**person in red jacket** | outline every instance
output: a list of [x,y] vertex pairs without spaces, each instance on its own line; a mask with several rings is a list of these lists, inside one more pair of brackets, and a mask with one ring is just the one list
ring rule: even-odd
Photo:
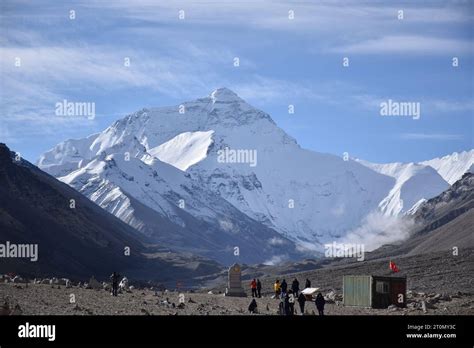
[[255,279],[254,278],[250,284],[252,293],[252,297],[257,297],[257,283]]

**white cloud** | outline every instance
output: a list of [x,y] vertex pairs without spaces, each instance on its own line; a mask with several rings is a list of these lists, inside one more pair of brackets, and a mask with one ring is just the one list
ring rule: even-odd
[[[50,86],[54,84],[72,84],[76,87],[85,85],[117,88],[124,87],[148,87],[165,92],[182,90],[191,85],[201,84],[197,75],[188,73],[194,72],[196,63],[192,59],[188,52],[174,55],[169,54],[157,56],[148,55],[144,53],[136,52],[132,55],[128,52],[115,48],[103,46],[97,47],[91,46],[83,47],[61,46],[44,46],[40,47],[9,47],[3,48],[1,62],[5,67],[5,74],[10,77],[28,78],[29,83],[41,80],[44,85],[44,78]],[[21,58],[21,67],[14,67],[15,56]],[[124,67],[124,57],[129,57],[131,61],[130,67]]]
[[274,237],[269,240],[269,244],[273,246],[284,245],[286,243],[283,239],[275,237]]
[[319,243],[315,243],[298,240],[296,244],[296,250],[302,253],[306,254],[310,254],[318,256],[320,256],[323,249],[323,245]]
[[[125,0],[110,1],[74,1],[73,6],[79,16],[72,26],[67,17],[70,5],[45,0],[40,6],[29,2],[11,3],[2,16],[2,29],[8,28],[0,38],[3,87],[1,117],[5,127],[26,132],[40,132],[41,123],[51,132],[70,126],[81,126],[79,119],[71,123],[51,117],[54,104],[64,98],[72,100],[77,91],[108,91],[114,96],[116,90],[145,88],[172,97],[198,97],[214,87],[227,86],[249,101],[261,104],[274,101],[303,99],[336,104],[343,102],[358,103],[366,108],[378,107],[377,97],[343,87],[348,98],[341,100],[341,90],[322,81],[308,83],[261,76],[256,73],[259,63],[244,59],[238,78],[221,68],[231,64],[243,32],[259,30],[259,38],[273,40],[281,34],[292,35],[297,39],[311,36],[315,44],[307,48],[315,53],[352,52],[392,53],[403,52],[436,53],[450,51],[462,52],[466,50],[466,41],[458,38],[434,38],[430,36],[439,25],[463,24],[474,17],[462,6],[444,6],[412,4],[404,6],[406,19],[402,26],[393,23],[398,9],[393,4],[367,3],[354,0],[294,3],[286,1],[266,1],[240,2],[226,1],[206,2],[138,0],[132,3]],[[82,24],[85,17],[96,24],[95,28],[108,30],[95,38]],[[465,106],[439,102],[432,107],[447,111]],[[16,25],[18,17],[27,24],[34,20],[31,30],[24,29],[27,25]],[[22,68],[14,68],[13,61],[16,56],[22,58]],[[179,22],[177,13],[181,9],[186,10],[186,19]],[[131,57],[130,69],[123,66],[123,57]],[[295,20],[288,20],[289,9],[295,10]],[[19,129],[11,123],[29,121]],[[134,45],[134,38],[141,40],[138,49]],[[213,39],[206,37],[210,31]]]
[[6,128],[4,123],[0,123],[0,142],[8,144],[15,144],[20,142],[20,140],[11,133],[8,128]]
[[255,74],[250,76],[246,81],[237,83],[230,83],[230,87],[241,97],[245,100],[263,103],[271,101],[310,99],[313,100],[322,100],[327,98],[327,93],[315,88],[308,84],[300,82],[298,83],[290,81],[270,78]]
[[329,51],[340,53],[365,54],[388,54],[392,53],[417,54],[445,54],[449,52],[456,54],[467,52],[472,52],[472,41],[452,38],[440,38],[417,35],[392,35],[369,39],[355,43],[350,43],[329,49]]
[[[3,47],[0,57],[3,85],[1,97],[2,114],[0,116],[5,129],[9,128],[24,136],[36,134],[51,134],[57,132],[68,134],[68,129],[73,130],[81,127],[94,128],[94,122],[86,119],[55,117],[55,104],[63,100],[95,102],[98,108],[98,115],[102,114],[97,100],[77,100],[79,92],[95,96],[97,90],[115,95],[118,91],[144,88],[175,97],[182,95],[201,95],[217,78],[213,71],[211,61],[203,59],[196,61],[193,55],[199,55],[201,59],[204,54],[210,54],[216,62],[224,56],[231,62],[230,55],[226,52],[215,52],[211,50],[204,53],[192,46],[180,47],[160,56],[148,55],[143,52],[134,52],[132,56],[127,50],[102,46],[77,47],[73,46],[50,46],[45,42],[39,42],[40,46],[25,47],[13,46]],[[131,67],[124,67],[124,57],[131,57]],[[21,66],[16,68],[14,64],[16,56],[21,58]],[[204,76],[198,74],[205,71]]]
[[445,134],[437,133],[439,134],[433,133],[403,133],[402,135],[401,133],[401,138],[407,140],[439,140],[441,141],[446,140],[461,140],[464,138],[462,134]]
[[269,265],[278,265],[288,260],[288,256],[286,255],[276,255],[267,260],[262,264]]
[[446,112],[474,112],[474,101],[471,100],[467,101],[437,100],[432,100],[428,102],[427,101],[426,105],[429,109],[433,111]]
[[366,216],[361,226],[350,232],[340,240],[340,243],[349,244],[353,243],[360,244],[364,244],[365,251],[371,251],[383,245],[397,242],[406,239],[409,235],[410,230],[414,225],[413,221],[406,217],[386,216],[379,212],[373,212]]
[[[138,0],[131,3],[126,0],[106,1],[85,1],[80,3],[82,7],[98,10],[106,10],[108,14],[119,14],[123,17],[142,21],[176,23],[179,9],[186,10],[186,21],[206,26],[243,24],[247,26],[256,27],[280,31],[305,31],[309,29],[320,32],[351,29],[377,28],[387,30],[391,21],[396,21],[399,8],[390,3],[378,2],[367,3],[356,0],[336,0],[312,2],[297,2],[268,0],[236,2],[232,0],[225,0],[209,2],[169,1]],[[419,23],[426,26],[427,23],[457,23],[471,20],[473,16],[460,4],[452,3],[449,7],[442,4],[438,6],[434,4],[404,4],[405,20],[407,24]],[[295,15],[294,20],[289,20],[288,13],[292,9]]]

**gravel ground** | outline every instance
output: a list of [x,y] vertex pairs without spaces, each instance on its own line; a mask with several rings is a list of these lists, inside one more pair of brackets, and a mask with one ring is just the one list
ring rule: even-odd
[[[179,292],[162,292],[156,293],[149,289],[136,289],[130,292],[121,293],[118,297],[113,297],[107,290],[97,290],[75,287],[69,288],[38,284],[18,284],[9,283],[0,285],[0,303],[7,301],[14,314],[35,315],[246,315],[251,298],[238,298],[226,297],[221,294],[194,293],[184,292],[184,308],[178,308],[180,296]],[[468,315],[474,313],[474,296],[466,294],[454,295],[447,300],[441,300],[428,306],[426,314],[460,315]],[[328,303],[325,310],[327,315],[420,315],[424,314],[421,308],[393,309],[377,309],[350,307],[345,307],[340,304]],[[276,315],[279,301],[268,297],[257,299],[259,313],[263,315]],[[306,313],[313,316],[316,311],[314,303],[306,302]],[[76,302],[71,303],[72,294]],[[422,297],[417,300],[412,301],[419,303]],[[300,312],[297,303],[295,307]],[[408,303],[412,302],[409,296]]]
[[[263,298],[257,299],[259,313],[265,315],[277,315],[279,301],[271,298],[272,285],[275,278],[286,279],[290,285],[293,278],[297,277],[302,285],[307,277],[311,279],[313,286],[319,287],[322,293],[330,299],[326,305],[326,315],[432,315],[474,315],[474,294],[473,283],[474,249],[464,249],[456,256],[446,252],[441,252],[405,257],[398,257],[394,260],[400,269],[398,275],[407,277],[407,308],[372,309],[370,308],[346,307],[342,305],[342,277],[346,274],[375,274],[388,275],[388,259],[341,264],[283,276],[269,275],[260,278],[263,285]],[[180,293],[173,291],[156,293],[149,288],[137,289],[121,293],[118,297],[111,296],[109,291],[88,289],[76,286],[68,288],[64,286],[29,283],[0,283],[0,307],[6,302],[9,309],[0,309],[0,314],[17,314],[40,315],[230,315],[246,315],[251,298],[240,298],[224,297],[221,292],[225,289],[224,280],[220,279],[220,286],[211,288],[214,294],[209,294],[207,289],[194,292],[183,291],[184,301],[180,309]],[[314,303],[306,302],[307,314],[317,312]],[[248,292],[249,279],[245,279],[242,284]],[[295,307],[299,312],[299,307],[296,303]],[[421,303],[424,302],[425,312]]]

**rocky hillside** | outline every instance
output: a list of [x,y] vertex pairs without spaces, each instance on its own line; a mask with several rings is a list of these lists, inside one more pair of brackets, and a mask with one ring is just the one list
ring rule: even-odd
[[220,270],[220,266],[215,262],[197,257],[178,254],[158,246],[144,246],[145,240],[141,239],[135,230],[98,206],[72,188],[50,176],[24,160],[16,160],[15,155],[4,144],[0,144],[0,244],[38,244],[38,260],[34,262],[26,258],[2,258],[0,265],[0,273],[14,272],[29,277],[48,276],[67,277],[79,279],[87,279],[93,275],[97,278],[107,277],[113,271],[118,271],[134,279],[148,279],[162,281],[175,281],[179,279],[191,279],[195,276],[208,274]]
[[461,179],[457,181],[448,189],[437,196],[421,204],[413,216],[415,224],[409,238],[395,245],[386,245],[372,252],[369,257],[373,258],[396,255],[428,253],[435,251],[445,251],[454,252],[453,247],[462,248],[474,248],[474,174],[470,173],[466,173]]

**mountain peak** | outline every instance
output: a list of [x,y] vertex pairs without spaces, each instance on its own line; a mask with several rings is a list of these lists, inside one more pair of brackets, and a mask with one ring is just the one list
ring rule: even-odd
[[242,100],[236,93],[229,89],[225,87],[221,87],[213,91],[210,95],[210,97],[214,103],[217,102],[225,102],[240,101]]

